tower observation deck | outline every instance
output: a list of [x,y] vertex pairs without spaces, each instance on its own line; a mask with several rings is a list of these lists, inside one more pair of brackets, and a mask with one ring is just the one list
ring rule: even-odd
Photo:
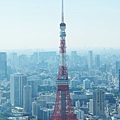
[[58,77],[56,81],[57,87],[56,101],[55,104],[54,111],[50,120],[79,120],[76,117],[75,113],[74,115],[74,110],[71,103],[69,88],[68,71],[66,61],[66,42],[65,37],[66,39],[66,34],[65,30],[66,28],[66,24],[64,22],[64,13],[63,0],[62,1],[62,20],[60,24],[60,45],[59,50],[60,48],[59,55],[60,53],[59,64]]

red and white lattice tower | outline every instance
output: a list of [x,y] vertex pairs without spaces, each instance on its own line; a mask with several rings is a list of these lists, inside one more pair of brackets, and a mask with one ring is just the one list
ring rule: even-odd
[[62,21],[60,25],[60,53],[59,63],[58,78],[56,81],[57,87],[57,92],[55,105],[53,114],[52,115],[50,120],[79,120],[76,117],[75,113],[74,115],[74,110],[71,104],[71,102],[69,88],[68,72],[66,62],[66,45],[65,40],[66,34],[65,30],[66,28],[66,24],[64,22],[64,17],[63,4],[63,0],[62,1]]

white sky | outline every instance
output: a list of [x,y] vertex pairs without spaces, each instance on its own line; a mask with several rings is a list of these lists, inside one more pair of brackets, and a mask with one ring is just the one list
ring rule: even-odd
[[[61,0],[0,0],[0,49],[23,49],[28,48],[45,48],[43,49],[52,48],[58,48],[59,46],[59,24],[61,20]],[[65,0],[65,20],[67,27],[66,31],[67,37],[66,39],[68,48],[89,47],[120,47],[120,0]]]

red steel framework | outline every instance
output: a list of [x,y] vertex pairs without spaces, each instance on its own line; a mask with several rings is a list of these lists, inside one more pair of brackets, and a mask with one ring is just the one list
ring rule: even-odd
[[60,25],[60,30],[61,28],[60,35],[60,51],[59,66],[58,75],[58,79],[56,80],[57,88],[56,102],[55,103],[54,111],[50,120],[79,120],[76,117],[75,113],[74,115],[74,110],[72,106],[70,96],[69,87],[68,72],[66,62],[66,41],[65,43],[66,32],[65,34],[66,24],[64,23],[64,19],[63,4],[63,0],[62,1],[62,23]]

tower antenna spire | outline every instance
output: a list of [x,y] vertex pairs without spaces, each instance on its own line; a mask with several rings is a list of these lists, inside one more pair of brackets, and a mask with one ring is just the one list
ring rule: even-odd
[[62,23],[64,23],[64,5],[63,0],[62,1]]

